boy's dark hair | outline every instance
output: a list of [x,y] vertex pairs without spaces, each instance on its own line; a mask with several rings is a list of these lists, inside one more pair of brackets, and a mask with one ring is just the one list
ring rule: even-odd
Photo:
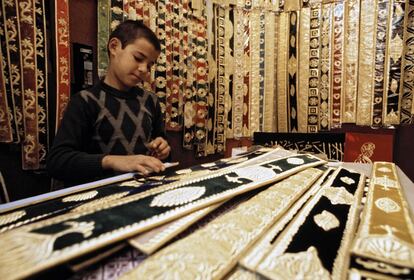
[[126,20],[118,25],[115,29],[110,35],[107,46],[108,55],[109,57],[109,50],[108,46],[109,42],[112,38],[118,38],[121,42],[122,49],[124,48],[129,44],[140,38],[144,38],[148,40],[154,47],[157,51],[161,51],[160,43],[157,37],[153,31],[145,25],[144,25],[142,21],[130,20]]

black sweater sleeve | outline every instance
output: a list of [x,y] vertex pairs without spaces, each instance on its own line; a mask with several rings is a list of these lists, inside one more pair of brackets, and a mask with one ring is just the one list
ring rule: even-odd
[[94,110],[89,105],[78,93],[73,96],[70,100],[67,107],[47,159],[47,168],[49,173],[52,177],[63,181],[70,184],[82,183],[96,179],[105,176],[105,172],[102,167],[102,158],[106,155],[102,154],[91,154],[86,152],[92,136],[93,125],[96,118]]

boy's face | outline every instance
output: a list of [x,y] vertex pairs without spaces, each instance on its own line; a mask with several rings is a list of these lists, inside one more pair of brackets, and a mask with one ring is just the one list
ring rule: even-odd
[[113,38],[109,43],[110,59],[110,64],[107,76],[105,80],[109,77],[110,85],[120,90],[127,90],[141,82],[148,80],[150,74],[151,68],[155,63],[160,53],[154,47],[146,38],[139,38],[122,48],[121,42],[117,38]]

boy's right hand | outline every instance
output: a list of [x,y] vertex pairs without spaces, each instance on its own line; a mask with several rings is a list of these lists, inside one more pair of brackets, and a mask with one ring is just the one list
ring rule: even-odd
[[152,172],[156,172],[157,173],[165,170],[163,163],[158,159],[154,157],[150,156],[142,155],[106,155],[102,160],[102,165],[103,169],[109,169],[120,172],[140,172],[145,176]]

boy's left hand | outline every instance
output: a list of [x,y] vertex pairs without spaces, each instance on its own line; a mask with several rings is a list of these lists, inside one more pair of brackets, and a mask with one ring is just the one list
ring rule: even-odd
[[161,160],[163,160],[167,158],[168,157],[171,150],[171,149],[168,143],[165,139],[161,137],[157,137],[149,143],[148,148],[150,149],[151,153],[151,155]]

